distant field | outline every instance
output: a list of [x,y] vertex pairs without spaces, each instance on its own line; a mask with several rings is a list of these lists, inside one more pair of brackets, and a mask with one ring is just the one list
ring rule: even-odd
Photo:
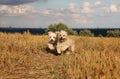
[[76,48],[74,53],[69,55],[59,55],[57,56],[51,53],[46,51],[47,41],[48,37],[43,35],[32,35],[28,33],[21,34],[17,33],[12,34],[8,33],[9,34],[4,33],[0,33],[0,79],[120,79],[120,38],[113,38],[93,37],[88,37],[72,36],[68,36],[71,38],[75,40]]

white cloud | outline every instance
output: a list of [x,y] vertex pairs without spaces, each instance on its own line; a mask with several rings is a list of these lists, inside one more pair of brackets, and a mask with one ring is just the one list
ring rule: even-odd
[[13,16],[20,15],[24,15],[31,12],[31,13],[35,11],[33,7],[26,5],[22,5],[14,6],[2,5],[0,8],[0,13],[2,13],[4,15]]
[[6,5],[4,5],[0,7],[0,13],[11,13],[11,9]]
[[104,6],[104,7],[101,8],[105,11],[103,12],[109,12],[109,7]]
[[82,8],[81,12],[84,13],[89,13],[87,14],[94,12],[89,8],[91,7],[89,2],[85,2],[82,4]]
[[45,15],[49,15],[50,14],[49,10],[44,10],[41,12]]
[[93,4],[96,6],[100,6],[102,4],[101,1],[98,1]]
[[[80,9],[78,9],[75,3],[70,3],[67,9],[63,8],[57,9],[37,9],[31,6],[27,5],[20,5],[14,6],[2,5],[0,8],[0,14],[1,12],[3,16],[17,16],[21,15],[23,17],[24,17],[23,15],[28,16],[28,18],[34,19],[38,19],[38,17],[40,17],[42,21],[42,18],[46,18],[44,19],[50,21],[48,20],[49,16],[51,19],[50,19],[51,21],[50,22],[58,21],[63,22],[63,21],[66,22],[71,22],[71,23],[73,22],[75,24],[84,24],[88,23],[88,22],[87,18],[84,17],[80,14],[82,14]],[[85,2],[82,6],[83,8],[82,12],[85,13],[91,13],[90,7],[90,3],[89,2]]]
[[91,9],[86,7],[87,8],[82,9],[81,12],[84,13],[92,13],[92,10]]
[[106,7],[107,6],[105,6],[101,8],[105,11],[103,12],[112,13],[119,12],[117,5],[113,4],[110,5]]
[[55,14],[57,15],[55,16],[59,17],[63,16],[63,14],[59,12]]
[[78,13],[74,13],[69,15],[72,19],[72,22],[76,24],[87,24],[89,22],[86,17],[86,16],[81,15],[83,14]]
[[69,9],[73,12],[75,12],[77,8],[76,4],[74,3],[70,3],[69,5]]
[[89,23],[87,22],[89,21],[85,18],[81,18],[83,17],[75,19],[74,20],[75,24],[81,24],[81,25]]
[[[81,11],[78,7],[77,9],[77,5],[75,3],[71,3],[69,4],[69,8],[70,12],[67,13],[67,17],[71,18],[70,21],[71,23],[76,24],[87,24],[89,22],[87,18],[89,14],[93,12],[90,8],[91,8],[91,6],[89,2],[84,2],[81,7]],[[84,13],[86,15],[87,13],[87,16],[84,16]]]
[[76,8],[76,4],[74,3],[70,3],[69,6],[70,9],[75,9]]
[[82,5],[83,9],[85,7],[90,7],[90,3],[88,2],[84,2]]
[[113,4],[111,4],[109,8],[111,12],[118,12],[118,10],[117,5]]
[[[69,22],[73,24],[83,24],[87,23],[87,20],[86,19],[82,17],[81,12],[82,11],[78,9],[75,3],[70,3],[68,9],[67,13],[65,15],[67,19],[69,16]],[[83,6],[83,8],[88,7],[89,4],[85,3]]]

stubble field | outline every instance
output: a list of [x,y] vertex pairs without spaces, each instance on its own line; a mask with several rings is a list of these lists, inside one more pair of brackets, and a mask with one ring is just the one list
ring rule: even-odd
[[72,36],[68,36],[72,39],[75,40],[75,46],[76,44],[75,52],[69,55],[61,54],[63,55],[56,55],[50,52],[46,51],[48,36],[42,35],[32,35],[26,32],[27,33],[22,34],[16,33],[14,34],[0,33],[0,79],[120,79],[120,38],[116,38],[98,37],[90,37]]

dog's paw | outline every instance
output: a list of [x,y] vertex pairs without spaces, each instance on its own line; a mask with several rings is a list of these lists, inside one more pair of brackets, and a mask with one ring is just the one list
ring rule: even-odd
[[61,54],[61,52],[59,51],[56,52],[59,54]]
[[55,50],[55,48],[52,44],[48,44],[48,48],[51,50]]
[[60,54],[61,54],[61,52],[58,48],[57,50],[57,53]]

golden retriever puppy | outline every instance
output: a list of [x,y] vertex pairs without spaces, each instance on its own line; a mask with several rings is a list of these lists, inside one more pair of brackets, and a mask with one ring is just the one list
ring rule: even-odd
[[73,40],[69,38],[68,39],[67,32],[62,30],[61,30],[58,35],[57,44],[56,49],[58,54],[64,53],[69,54],[70,52],[74,52],[75,45]]

